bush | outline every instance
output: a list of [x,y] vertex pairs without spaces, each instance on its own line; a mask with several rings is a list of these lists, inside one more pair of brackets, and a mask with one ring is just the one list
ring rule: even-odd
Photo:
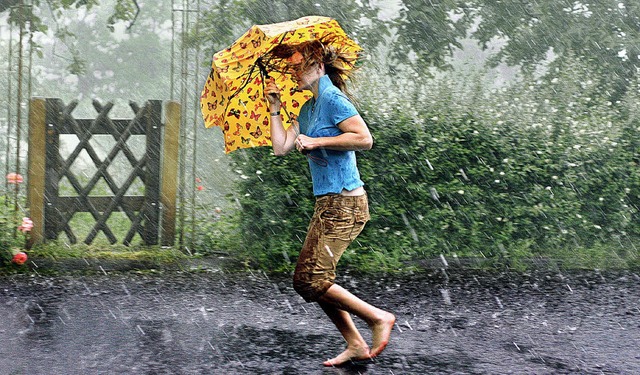
[[9,262],[13,256],[15,248],[21,248],[24,244],[24,238],[21,233],[16,233],[18,225],[20,225],[20,221],[16,222],[16,214],[14,208],[7,204],[8,200],[3,196],[0,195],[0,199],[5,203],[0,204],[0,264]]
[[[478,81],[463,87],[452,86],[446,79],[432,81],[412,98],[385,98],[386,106],[378,105],[375,98],[369,96],[360,109],[375,137],[374,149],[358,154],[359,166],[369,194],[372,219],[356,242],[345,253],[342,262],[366,269],[397,268],[440,256],[483,257],[506,262],[535,257],[604,259],[608,256],[634,261],[638,251],[633,245],[640,237],[639,203],[640,183],[637,101],[632,94],[625,103],[609,103],[582,77],[589,74],[577,63],[549,74],[547,81],[525,76],[520,83],[503,89],[478,90]],[[242,235],[243,255],[267,269],[290,269],[304,239],[313,204],[307,161],[299,154],[275,158],[268,147],[232,153],[241,178],[239,183],[241,210],[238,220]]]

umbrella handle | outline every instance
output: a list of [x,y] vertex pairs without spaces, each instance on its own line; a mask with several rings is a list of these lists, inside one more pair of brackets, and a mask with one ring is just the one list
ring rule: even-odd
[[[271,79],[271,77],[268,72],[263,62],[262,63],[262,58],[258,58],[256,61],[256,63],[260,71],[260,72],[263,77],[263,79]],[[271,97],[276,98],[277,98],[277,95],[275,94],[269,94]]]
[[258,58],[256,61],[256,63],[262,75],[267,78],[271,78],[263,62],[262,63],[262,58]]

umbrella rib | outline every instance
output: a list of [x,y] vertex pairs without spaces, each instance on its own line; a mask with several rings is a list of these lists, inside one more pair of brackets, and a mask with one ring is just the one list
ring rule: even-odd
[[228,100],[227,107],[232,99],[236,97],[249,83],[251,80],[253,73],[255,69],[255,65],[252,65],[252,66],[248,73],[247,72],[247,77],[245,81],[234,93],[230,95]]
[[[271,54],[268,54],[269,57],[267,61],[263,63],[260,57],[257,62],[259,66],[261,74],[266,74],[267,78],[269,75],[266,69],[266,66],[269,66],[273,57]],[[283,108],[291,126],[294,126],[290,113],[286,108]],[[283,33],[281,38],[276,47],[282,44],[287,34],[288,33]],[[262,85],[262,90],[264,93],[265,87],[264,80],[263,78]],[[298,129],[294,128],[295,133],[296,131],[296,136],[300,136]],[[285,73],[275,70],[282,74]]]

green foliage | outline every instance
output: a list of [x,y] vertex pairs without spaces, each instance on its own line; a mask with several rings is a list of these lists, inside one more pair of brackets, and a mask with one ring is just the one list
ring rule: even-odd
[[558,63],[577,55],[599,74],[593,78],[603,90],[609,90],[608,97],[614,102],[623,97],[637,73],[637,57],[640,52],[639,46],[640,36],[638,25],[640,14],[640,7],[637,2],[627,1],[603,1],[575,2],[550,0],[529,2],[512,2],[476,0],[469,2],[469,8],[474,9],[473,16],[480,23],[472,35],[487,47],[490,42],[500,38],[505,41],[493,63],[506,62],[511,65],[521,65],[526,69],[532,71],[538,68],[538,64],[552,56]]
[[196,254],[201,255],[227,255],[232,254],[239,259],[243,259],[242,250],[242,235],[240,225],[240,220],[239,211],[234,211],[229,214],[215,215],[197,220],[197,230],[194,231],[194,237],[193,246]]
[[256,148],[237,152],[232,155],[240,174],[239,199],[242,209],[240,215],[240,228],[242,235],[243,252],[265,269],[289,269],[295,260],[306,235],[305,230],[312,213],[313,205],[313,197],[310,189],[311,181],[306,160],[302,155],[292,154],[285,158],[278,158],[272,155],[270,148]]
[[[374,135],[375,143],[372,150],[358,154],[359,166],[369,194],[372,219],[355,243],[347,250],[341,262],[363,269],[396,269],[438,257],[484,257],[496,262],[522,267],[522,259],[555,257],[575,266],[632,264],[638,256],[634,245],[640,237],[639,203],[640,182],[637,99],[631,96],[617,107],[589,80],[589,68],[576,59],[554,72],[546,81],[525,75],[519,83],[500,89],[488,89],[472,78],[463,86],[451,85],[450,77],[428,83],[416,98],[385,99],[399,102],[382,111],[374,94],[364,97],[361,110]],[[297,153],[280,159],[272,155],[269,148],[260,148],[232,154],[241,178],[239,184],[241,206],[240,221],[243,255],[266,269],[290,269],[303,240],[313,204],[310,180],[305,159]],[[369,94],[377,92],[375,88],[365,87]]]
[[128,29],[132,26],[136,19],[140,9],[136,1],[128,0],[118,0],[115,5],[113,14],[108,18],[107,24],[107,28],[112,32],[115,30],[114,25],[118,22],[124,21],[129,22]]
[[449,65],[445,58],[450,57],[454,48],[461,48],[460,40],[466,36],[467,30],[470,25],[471,18],[467,16],[466,2],[457,0],[439,0],[427,2],[420,0],[403,0],[403,6],[400,11],[400,16],[394,25],[400,30],[397,34],[397,47],[392,52],[395,62],[410,63],[408,56],[413,52],[417,57],[415,65],[442,67]]
[[16,213],[13,207],[7,204],[8,200],[5,196],[0,195],[2,202],[0,205],[0,264],[9,261],[13,255],[13,248],[19,248],[24,245],[24,237],[21,233],[17,232],[17,228],[20,224],[21,216],[17,217]]

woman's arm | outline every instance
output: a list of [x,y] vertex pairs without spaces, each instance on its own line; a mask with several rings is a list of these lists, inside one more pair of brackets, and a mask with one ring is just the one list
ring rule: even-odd
[[[281,115],[270,115],[270,131],[273,151],[276,156],[282,156],[287,154],[294,149],[296,137],[298,132],[297,128],[298,124],[292,124],[286,131],[282,123]],[[275,112],[272,109],[271,112]]]
[[344,120],[338,124],[339,129],[344,133],[334,137],[322,137],[314,138],[303,135],[299,135],[296,140],[295,146],[299,152],[304,152],[319,148],[344,151],[352,151],[369,150],[373,145],[373,140],[369,130],[366,124],[360,115],[355,115]]
[[274,113],[279,113],[281,109],[280,90],[275,83],[275,81],[272,77],[267,83],[265,90],[265,95],[269,104],[270,112],[270,133],[273,151],[276,156],[280,156],[288,154],[295,146],[295,140],[298,132],[297,128],[297,124],[292,124],[286,131],[284,128],[281,115]]

